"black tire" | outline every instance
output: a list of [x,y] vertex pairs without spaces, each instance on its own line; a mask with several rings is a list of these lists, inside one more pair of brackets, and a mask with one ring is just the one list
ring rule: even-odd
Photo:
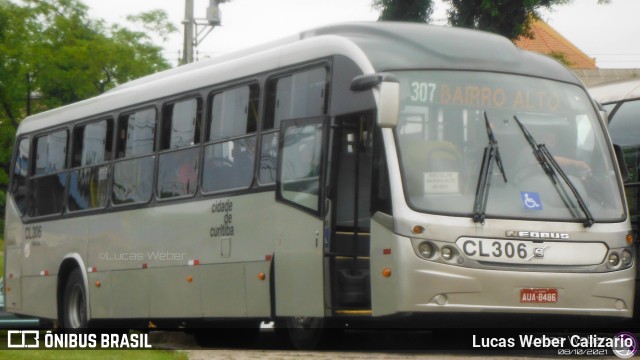
[[66,332],[80,332],[88,328],[87,305],[87,294],[82,275],[79,269],[77,267],[69,274],[63,294],[62,303],[62,307],[60,323]]
[[232,323],[215,328],[197,329],[194,333],[194,338],[196,342],[200,347],[207,348],[234,347],[250,347],[256,344],[260,335],[260,322],[243,322],[241,323]]
[[340,340],[344,328],[338,327],[332,327],[327,319],[323,318],[305,317],[291,317],[286,319],[286,324],[291,343],[296,349],[305,350],[321,349],[333,345]]

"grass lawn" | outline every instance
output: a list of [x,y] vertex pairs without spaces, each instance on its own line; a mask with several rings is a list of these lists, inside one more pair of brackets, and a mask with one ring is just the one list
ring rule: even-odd
[[188,360],[187,355],[181,352],[158,350],[2,350],[0,353],[0,359],[23,360],[39,359],[52,360],[79,360],[83,359],[100,360],[114,360],[125,359],[148,360]]

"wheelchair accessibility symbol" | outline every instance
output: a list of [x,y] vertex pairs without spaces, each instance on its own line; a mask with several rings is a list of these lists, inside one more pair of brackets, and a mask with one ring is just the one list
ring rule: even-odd
[[521,196],[522,202],[525,208],[531,210],[542,210],[542,204],[540,198],[539,193],[535,192],[521,192]]

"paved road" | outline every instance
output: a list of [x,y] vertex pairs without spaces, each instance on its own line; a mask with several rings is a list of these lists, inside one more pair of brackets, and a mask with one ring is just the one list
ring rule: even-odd
[[371,331],[346,332],[342,339],[331,345],[328,350],[320,351],[297,351],[284,348],[276,343],[272,329],[262,329],[260,340],[255,346],[240,348],[225,347],[217,349],[200,349],[190,335],[178,333],[156,333],[152,335],[151,341],[161,347],[184,350],[188,354],[189,360],[207,360],[212,359],[241,360],[264,359],[268,360],[281,359],[311,359],[315,360],[342,359],[377,359],[384,360],[407,359],[483,359],[490,358],[502,360],[555,358],[552,356],[539,353],[500,353],[493,351],[462,351],[438,350],[439,346],[433,342],[434,338],[431,332],[424,331],[416,332],[403,331],[397,332]]

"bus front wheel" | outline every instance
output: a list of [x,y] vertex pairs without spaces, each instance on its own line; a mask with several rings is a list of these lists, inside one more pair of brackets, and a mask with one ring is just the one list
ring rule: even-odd
[[343,328],[330,327],[328,320],[324,318],[310,317],[291,317],[286,319],[286,326],[288,330],[289,337],[293,346],[298,349],[307,350],[323,348],[333,343],[338,340],[343,331]]
[[86,297],[86,291],[83,279],[79,269],[75,268],[70,274],[66,283],[63,295],[62,308],[62,318],[60,322],[65,330],[75,330],[86,329],[88,326]]

